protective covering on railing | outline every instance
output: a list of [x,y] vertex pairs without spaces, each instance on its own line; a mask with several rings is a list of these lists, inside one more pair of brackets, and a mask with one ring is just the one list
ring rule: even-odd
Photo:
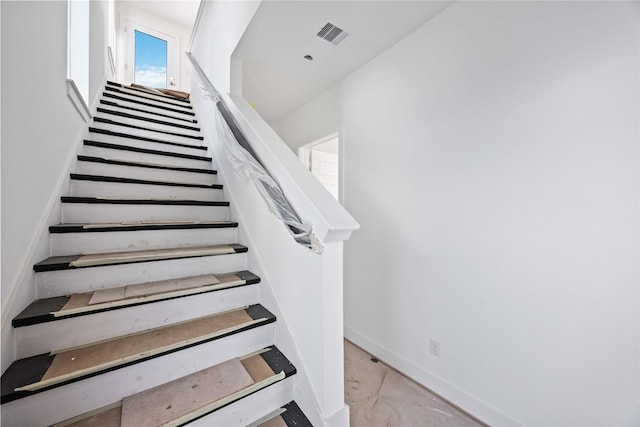
[[[305,246],[317,253],[323,253],[323,245],[313,232],[311,225],[302,221],[289,203],[280,187],[262,165],[235,123],[231,114],[226,107],[220,96],[201,70],[197,63],[192,61],[203,85],[202,89],[216,105],[216,126],[219,138],[224,147],[224,153],[237,174],[251,180],[266,203],[270,211],[280,220],[284,223],[296,242]],[[187,54],[190,60],[192,55]]]

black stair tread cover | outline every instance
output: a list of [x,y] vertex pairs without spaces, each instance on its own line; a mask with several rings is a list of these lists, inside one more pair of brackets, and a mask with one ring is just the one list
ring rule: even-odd
[[108,159],[98,157],[82,155],[78,155],[78,160],[91,162],[124,166],[135,167],[140,167],[156,169],[170,170],[175,171],[196,173],[213,174],[217,174],[217,170],[210,169],[194,168],[176,166],[152,164],[143,164],[134,162],[130,162],[122,160]]
[[156,181],[133,178],[129,178],[108,176],[87,174],[79,174],[73,173],[69,175],[72,180],[78,180],[104,182],[125,183],[136,184],[166,186],[172,186],[196,188],[211,189],[221,189],[224,187],[220,184],[202,184],[188,183],[165,181]]
[[313,427],[311,423],[299,407],[295,401],[292,401],[282,407],[286,411],[280,415],[288,426],[305,427]]
[[141,101],[141,100],[125,98],[114,93],[103,92],[102,96],[108,98],[117,99],[121,101],[135,103],[135,104],[144,105],[149,107],[156,108],[177,113],[191,116],[195,116],[195,112],[181,110],[173,108],[166,106],[157,105]]
[[151,132],[153,132],[185,138],[188,138],[198,140],[202,140],[205,138],[200,135],[192,135],[184,134],[176,132],[172,132],[163,130],[148,128],[146,127],[133,125],[99,117],[93,117],[94,122],[95,122],[125,127]]
[[197,119],[187,118],[183,118],[157,112],[153,111],[150,111],[129,106],[121,105],[116,102],[111,101],[107,100],[101,99],[100,104],[124,109],[143,113],[156,116],[174,119],[175,120],[184,121],[190,123],[198,123]]
[[119,111],[116,111],[98,107],[96,111],[106,114],[138,120],[158,124],[196,131],[199,132],[202,130],[199,127],[191,126],[185,124],[181,124],[142,116],[132,114]]
[[197,146],[190,144],[153,138],[144,136],[128,134],[129,133],[118,132],[106,129],[91,127],[88,128],[91,133],[96,133],[101,134],[129,139],[133,139],[141,141],[145,141],[174,146],[199,150],[207,150],[207,147],[202,145]]
[[86,197],[62,196],[60,200],[64,203],[102,204],[114,204],[137,205],[167,205],[190,206],[199,206],[224,207],[231,205],[228,201],[212,201],[190,200],[158,199],[120,199],[104,198]]
[[[111,226],[108,224],[101,224],[98,227],[90,223],[70,223],[54,225],[49,227],[50,233],[80,233],[132,231],[157,230],[171,230],[194,229],[207,229],[230,228],[237,228],[239,223],[231,221],[221,221],[219,222],[199,222],[153,223],[142,223],[120,224],[116,226]],[[93,225],[92,227],[84,227],[88,225]]]

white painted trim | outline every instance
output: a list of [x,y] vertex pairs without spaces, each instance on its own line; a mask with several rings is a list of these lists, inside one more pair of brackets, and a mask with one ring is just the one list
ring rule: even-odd
[[191,35],[188,44],[187,48],[186,53],[190,54],[192,49],[193,43],[199,28],[200,23],[204,8],[207,2],[205,0],[201,0],[199,6],[197,14],[194,23]]
[[431,391],[464,410],[476,418],[492,426],[524,427],[525,424],[512,418],[467,392],[459,388],[440,377],[425,370],[421,367],[359,333],[351,328],[345,327],[345,338],[366,350],[388,365],[420,384]]
[[91,118],[91,114],[86,102],[80,93],[75,83],[72,79],[66,79],[67,87],[67,96],[71,101],[73,105],[80,115],[84,121],[88,123]]
[[116,72],[116,66],[112,47],[108,45],[107,51],[109,67],[109,70],[111,74],[109,80],[115,80]]

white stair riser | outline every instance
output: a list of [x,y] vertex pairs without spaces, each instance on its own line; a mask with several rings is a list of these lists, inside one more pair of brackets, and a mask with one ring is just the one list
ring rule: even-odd
[[184,221],[229,221],[229,206],[196,206],[174,205],[142,205],[120,204],[95,204],[73,203],[62,203],[62,217],[63,223],[103,223],[145,221],[169,221],[173,220]]
[[[92,141],[108,143],[131,147],[136,147],[146,149],[157,150],[174,153],[179,153],[200,156],[207,156],[207,150],[199,149],[195,147],[200,146],[202,141],[187,142],[194,147],[185,147],[149,141],[139,140],[131,138],[109,135],[93,132],[89,132],[88,139]],[[160,140],[173,141],[169,138],[166,138],[162,135],[158,134],[159,138],[155,138]]]
[[185,321],[247,306],[258,303],[259,297],[258,284],[246,286],[163,301],[110,311],[16,328],[17,350],[17,358],[24,358],[60,349],[74,347]]
[[155,185],[128,183],[93,181],[79,180],[71,179],[71,195],[81,197],[102,197],[132,199],[149,199],[192,200],[215,201],[223,201],[223,193],[222,189],[218,189],[175,186]]
[[257,392],[188,424],[191,427],[232,426],[245,426],[280,408],[294,399],[294,384],[295,377],[290,377]]
[[[101,103],[98,108],[134,115],[139,117],[148,118],[156,120],[160,120],[172,123],[196,127],[200,127],[198,123],[192,121],[197,119],[193,116],[188,116],[170,112],[165,110],[165,112],[160,113],[161,115],[135,110],[146,110],[150,108],[144,106],[134,107],[135,109],[124,108],[117,106],[103,104]],[[104,99],[108,102],[118,102],[115,100]],[[107,113],[99,113],[102,114],[109,114]]]
[[119,88],[120,93],[124,93],[141,98],[154,101],[170,103],[174,105],[180,106],[184,108],[192,104],[188,101],[186,102],[168,97],[132,89],[124,87]]
[[[143,98],[137,96],[133,96],[126,93],[111,91],[105,91],[105,93],[111,94],[125,99],[134,103],[138,102],[143,102],[161,108],[169,108],[177,110],[184,112],[193,112],[193,109],[186,108],[182,105],[168,104],[163,102],[159,102],[153,99]],[[136,105],[140,106],[137,108],[147,109],[148,106],[139,104]],[[114,98],[106,97],[102,99],[109,100],[113,100]],[[121,100],[115,100],[118,102]]]
[[119,401],[123,398],[223,362],[261,349],[272,344],[273,336],[273,323],[261,327],[192,347],[76,382],[14,401],[2,405],[2,425],[15,426],[44,427]]
[[[121,106],[126,107],[145,110],[149,113],[155,113],[159,114],[168,115],[179,118],[184,118],[189,120],[198,118],[194,115],[188,114],[184,114],[180,112],[172,111],[161,108],[151,107],[146,105],[142,105],[131,101],[107,97],[102,98],[108,102],[112,102],[116,103]],[[105,106],[105,108],[111,108],[111,106]],[[166,106],[170,108],[172,106]]]
[[112,148],[105,148],[85,145],[82,150],[82,154],[89,156],[100,157],[110,159],[166,165],[170,166],[185,167],[203,169],[212,169],[212,164],[210,160],[204,160],[190,159],[164,155],[143,153]]
[[116,165],[85,161],[78,161],[77,166],[78,173],[106,176],[123,177],[138,179],[179,182],[199,184],[215,184],[219,182],[216,174],[210,174],[191,172],[177,171],[162,169],[120,165]]
[[[119,123],[127,124],[140,127],[156,129],[157,130],[188,135],[199,136],[201,135],[200,131],[192,129],[188,129],[176,126],[168,125],[135,118],[125,117],[102,112],[98,112],[95,116],[105,119],[115,121]],[[93,122],[96,127],[105,124],[100,122]],[[125,132],[124,127],[122,131]],[[189,125],[186,122],[185,125]]]
[[[173,135],[155,131],[131,128],[117,125],[99,122],[92,123],[92,127],[105,130],[143,137],[147,138],[151,138],[164,141],[177,143],[194,145],[195,146],[200,145],[204,142],[201,140],[177,135]],[[155,129],[154,126],[145,126],[146,128]],[[182,132],[173,132],[178,134],[182,134]]]
[[219,274],[232,271],[247,270],[247,253],[236,253],[227,255],[207,256],[157,261],[63,270],[42,272],[36,273],[37,297],[38,299],[93,291],[141,283],[165,280],[205,274]]
[[238,236],[237,228],[220,228],[218,229],[191,229],[102,232],[56,233],[50,234],[51,250],[51,256],[104,253],[125,251],[194,247],[238,242]]

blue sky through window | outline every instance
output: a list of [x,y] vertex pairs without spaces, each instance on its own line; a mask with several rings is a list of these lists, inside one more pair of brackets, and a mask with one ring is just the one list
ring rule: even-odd
[[134,82],[138,84],[158,88],[167,88],[167,41],[152,36],[136,30],[135,33],[135,69]]

